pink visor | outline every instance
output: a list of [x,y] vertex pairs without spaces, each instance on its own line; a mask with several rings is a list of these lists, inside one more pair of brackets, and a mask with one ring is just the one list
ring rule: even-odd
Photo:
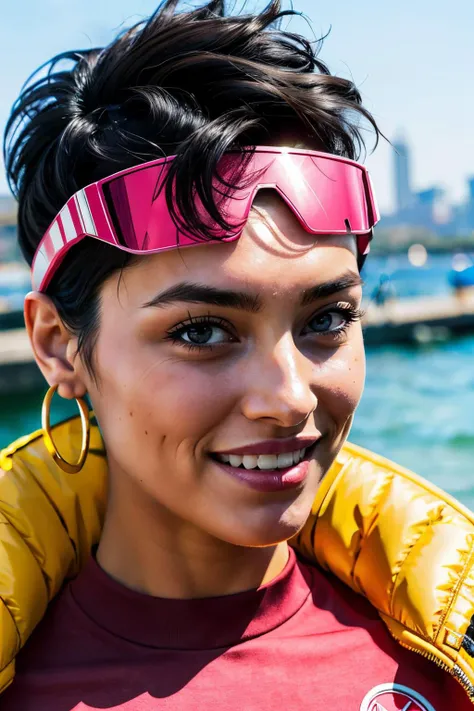
[[[242,185],[223,197],[221,184],[215,183],[216,205],[229,223],[237,227],[229,233],[211,226],[211,239],[187,233],[183,225],[177,225],[169,211],[164,188],[166,177],[174,156],[148,162],[122,171],[85,187],[72,196],[53,221],[39,245],[32,264],[32,281],[34,290],[45,291],[69,249],[86,237],[92,237],[133,254],[146,254],[217,241],[232,241],[240,236],[258,190],[268,188],[276,190],[306,230],[313,234],[354,234],[357,238],[360,265],[368,253],[374,225],[378,222],[379,216],[367,168],[359,163],[326,153],[289,148],[257,147],[251,154],[239,179]],[[232,151],[225,154],[218,167],[221,177],[231,176],[233,168],[242,164],[242,151]]]

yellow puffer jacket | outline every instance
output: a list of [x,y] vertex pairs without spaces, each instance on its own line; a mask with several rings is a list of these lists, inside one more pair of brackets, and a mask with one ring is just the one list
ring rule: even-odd
[[[355,591],[365,596],[376,608],[391,634],[404,646],[427,657],[456,677],[474,703],[474,625],[470,622],[474,611],[474,516],[449,496],[405,469],[354,445],[347,444],[321,484],[308,522],[293,542],[302,555],[331,571]],[[2,692],[14,677],[14,658],[44,614],[48,603],[67,579],[76,575],[99,537],[105,508],[107,467],[104,449],[98,428],[95,424],[92,428],[91,449],[84,469],[78,475],[66,475],[52,463],[39,432],[19,440],[0,454],[0,466],[5,471],[0,481],[0,564],[0,686]],[[54,437],[60,451],[71,461],[78,455],[71,444],[80,441],[80,423],[78,417],[55,427]]]

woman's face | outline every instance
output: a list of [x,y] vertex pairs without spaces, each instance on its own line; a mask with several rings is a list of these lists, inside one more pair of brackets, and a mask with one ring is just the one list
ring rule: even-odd
[[[362,392],[365,370],[362,336],[358,313],[362,296],[353,236],[316,237],[307,233],[277,196],[262,195],[239,241],[226,244],[209,244],[140,258],[136,264],[108,281],[103,287],[101,325],[95,353],[97,385],[82,371],[106,443],[111,472],[112,489],[137,492],[169,517],[230,543],[246,546],[269,545],[289,538],[299,530],[308,516],[318,485],[343,443]],[[287,452],[306,448],[306,461],[296,467]],[[255,452],[244,457],[236,451],[255,444]],[[275,452],[283,452],[287,458],[277,460]]]

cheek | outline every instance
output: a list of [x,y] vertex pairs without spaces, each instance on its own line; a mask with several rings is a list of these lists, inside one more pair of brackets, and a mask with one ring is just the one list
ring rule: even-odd
[[141,409],[140,419],[153,423],[155,432],[159,432],[176,445],[187,440],[194,446],[224,419],[232,405],[230,392],[226,385],[226,379],[211,371],[201,367],[186,367],[182,364],[159,363],[135,384],[134,395],[136,407]]
[[342,347],[330,358],[318,367],[317,378],[320,388],[320,399],[331,418],[336,423],[341,425],[354,414],[362,395],[365,381],[365,357],[362,334]]
[[[130,450],[139,451],[142,458],[148,456],[161,459],[182,452],[190,453],[199,442],[203,438],[225,418],[232,406],[231,380],[224,374],[196,363],[196,367],[171,358],[164,358],[152,347],[136,346],[118,350],[103,343],[97,350],[100,374],[100,391],[93,400],[97,400],[97,414],[110,451],[120,458],[124,456],[124,444]],[[104,363],[110,363],[110,367],[104,368]],[[113,352],[114,358],[108,358]]]

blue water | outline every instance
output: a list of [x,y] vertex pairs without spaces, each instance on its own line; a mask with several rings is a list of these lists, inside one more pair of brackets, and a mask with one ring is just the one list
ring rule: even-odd
[[363,398],[355,418],[350,440],[376,451],[421,474],[452,494],[474,510],[474,336],[440,345],[409,350],[390,347],[378,348],[367,353],[367,382]]
[[[408,348],[390,346],[369,350],[367,355],[368,369],[366,389],[355,419],[350,439],[354,442],[374,450],[421,474],[454,495],[474,510],[474,334],[469,337],[431,346]],[[382,272],[390,274],[396,291],[401,297],[445,293],[449,291],[447,276],[453,258],[449,256],[431,258],[423,269],[413,269],[404,257],[370,260],[365,276],[367,298],[371,295]],[[30,395],[0,400],[0,447],[29,430],[39,428],[42,392]],[[55,398],[55,419],[74,413],[74,405]]]

